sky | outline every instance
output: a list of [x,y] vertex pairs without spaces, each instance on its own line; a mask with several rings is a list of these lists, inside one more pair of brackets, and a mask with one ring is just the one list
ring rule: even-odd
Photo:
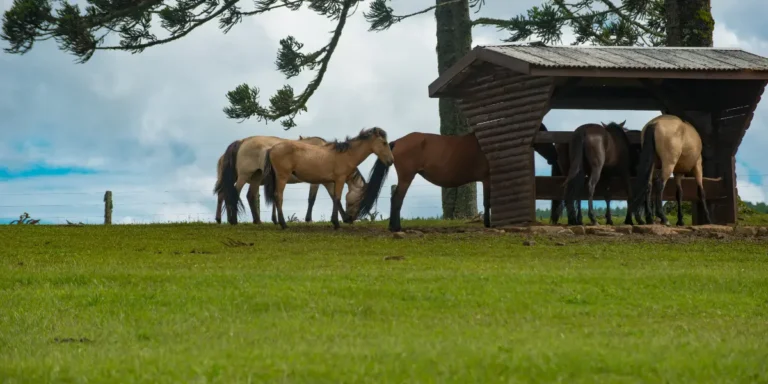
[[[253,135],[271,135],[293,139],[307,134],[336,140],[357,134],[361,129],[379,125],[394,139],[415,131],[439,133],[438,101],[428,97],[427,86],[437,78],[435,23],[432,13],[409,19],[384,32],[370,32],[360,9],[348,22],[323,83],[308,104],[308,110],[297,118],[297,127],[285,132],[278,123],[238,122],[225,117],[226,92],[244,82],[260,87],[265,100],[286,82],[302,90],[311,73],[286,81],[274,66],[279,40],[291,34],[311,49],[327,44],[334,22],[308,11],[281,10],[246,19],[225,35],[213,22],[177,41],[136,54],[101,50],[86,64],[76,64],[72,55],[58,50],[54,42],[39,43],[27,55],[0,54],[0,223],[28,211],[32,217],[53,223],[73,222],[102,223],[104,191],[112,190],[114,199],[113,223],[214,220],[215,198],[211,192],[216,179],[216,161],[231,141]],[[768,2],[757,0],[712,0],[716,47],[737,47],[768,57],[768,28],[761,18],[768,13]],[[738,191],[745,201],[766,201],[768,165],[759,155],[768,144],[768,103],[762,102],[737,154]],[[585,122],[625,120],[631,129],[640,129],[654,112],[551,111],[543,121],[550,130],[572,130]],[[436,217],[441,214],[440,189],[417,176],[409,191],[402,210],[402,217]],[[540,2],[536,0],[509,2],[489,0],[478,16],[511,17]],[[285,214],[303,218],[307,206],[308,184],[288,185],[284,205]],[[507,35],[492,28],[476,28],[473,32],[473,45],[498,44]],[[314,220],[330,220],[330,198],[321,187],[314,210]],[[434,4],[429,0],[394,0],[391,6],[402,14]],[[389,188],[385,186],[377,208],[385,218],[389,216]],[[546,162],[537,155],[537,174],[549,174]],[[359,167],[366,176],[375,161],[372,155]],[[13,0],[0,0],[0,10],[8,10]],[[385,185],[396,184],[396,175],[392,171]],[[563,43],[568,44],[573,36],[565,35]]]

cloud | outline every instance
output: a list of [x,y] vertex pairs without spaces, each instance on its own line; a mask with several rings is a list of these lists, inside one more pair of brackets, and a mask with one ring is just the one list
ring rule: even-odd
[[[427,87],[437,76],[435,25],[431,15],[414,18],[381,33],[371,33],[359,12],[350,20],[322,85],[308,105],[309,111],[298,118],[299,127],[286,132],[276,123],[266,124],[249,121],[240,124],[224,117],[225,93],[244,81],[260,87],[264,101],[286,82],[301,90],[311,76],[307,73],[287,81],[274,68],[279,39],[291,34],[312,50],[326,44],[333,22],[306,11],[280,11],[246,19],[225,36],[214,23],[200,28],[179,41],[135,55],[121,52],[100,52],[86,65],[73,64],[73,57],[58,50],[53,42],[40,43],[26,56],[0,54],[0,135],[0,161],[9,177],[0,180],[0,217],[14,217],[26,210],[35,216],[57,221],[102,221],[104,192],[111,189],[115,198],[114,222],[139,222],[190,219],[212,220],[216,204],[212,191],[217,159],[232,140],[252,135],[271,135],[293,138],[299,135],[318,135],[332,139],[356,134],[361,128],[379,125],[395,138],[414,131],[439,132],[438,101],[427,96]],[[715,3],[717,44],[738,45],[766,55],[768,33],[744,32],[741,19],[731,17],[741,5],[728,3],[728,13],[717,14],[724,1]],[[624,120],[638,130],[654,113],[634,112],[553,111],[544,120],[550,130],[570,130],[587,121]],[[417,176],[402,209],[404,217],[441,215],[440,190]],[[768,174],[759,156],[768,141],[764,132],[766,107],[761,106],[738,154],[739,160],[752,167],[748,172]],[[289,185],[286,191],[285,212],[303,218],[307,205],[308,185]],[[524,12],[539,0],[525,0],[513,5],[489,2],[477,16],[506,17]],[[495,44],[508,35],[490,27],[474,30],[474,44]],[[321,189],[314,210],[314,218],[328,220],[332,208],[327,193]],[[398,1],[392,7],[405,13],[431,3]],[[387,217],[389,209],[389,190],[386,186],[377,209]],[[537,174],[548,173],[548,165],[537,155]],[[366,176],[373,163],[373,156],[359,167]],[[740,191],[746,191],[743,174],[739,167]],[[10,8],[11,0],[0,0],[0,9]],[[391,171],[387,184],[396,184],[396,174]],[[262,220],[271,214],[262,203]],[[564,44],[573,40],[572,34],[564,35]]]

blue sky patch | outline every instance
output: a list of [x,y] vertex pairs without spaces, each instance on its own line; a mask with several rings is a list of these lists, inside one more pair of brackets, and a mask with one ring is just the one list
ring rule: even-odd
[[51,166],[44,164],[34,164],[23,168],[14,170],[4,167],[0,167],[0,180],[13,180],[39,177],[56,176],[81,175],[88,175],[100,173],[99,171],[83,167],[61,167]]

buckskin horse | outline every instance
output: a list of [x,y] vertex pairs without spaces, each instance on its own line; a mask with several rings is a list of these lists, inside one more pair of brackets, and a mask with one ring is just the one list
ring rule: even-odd
[[[251,211],[254,224],[261,224],[260,213],[254,204],[258,196],[258,188],[263,182],[266,153],[269,148],[278,143],[290,140],[272,136],[253,136],[232,142],[219,159],[217,165],[217,180],[213,191],[217,196],[216,222],[221,224],[221,208],[225,201],[225,192],[240,194],[245,182],[250,184],[246,196]],[[346,181],[349,190],[346,196],[347,214],[352,220],[356,218],[359,205],[366,182],[360,171],[356,168],[354,173],[349,176]],[[319,184],[310,184],[308,207],[305,219],[309,223],[312,219],[312,212]],[[299,141],[314,145],[326,145],[327,141],[319,137],[305,137],[299,136]],[[237,214],[230,211],[227,205],[228,220],[230,224],[237,224]],[[330,182],[322,184],[332,198],[334,187]],[[304,183],[293,175],[289,180],[289,184]],[[277,224],[276,207],[272,208],[272,222]],[[233,191],[224,186],[237,184]]]
[[[638,178],[635,185],[631,206],[638,206],[646,198],[646,207],[651,198],[651,191],[655,196],[654,202],[656,215],[664,225],[669,225],[661,204],[663,190],[670,177],[674,174],[676,185],[676,199],[678,208],[676,225],[680,226],[684,225],[682,209],[682,177],[691,173],[697,182],[698,190],[698,196],[704,209],[706,224],[712,224],[706,202],[706,196],[703,186],[702,153],[702,143],[701,138],[696,129],[689,123],[676,116],[663,114],[652,119],[642,128],[641,141],[642,148],[638,168]],[[660,168],[660,179],[657,187],[653,189],[652,182],[653,173],[656,168]]]
[[[429,182],[442,188],[452,188],[475,182],[482,182],[484,211],[483,220],[485,227],[490,227],[490,196],[491,192],[489,164],[474,133],[459,135],[443,135],[418,132],[414,132],[397,139],[389,144],[394,156],[394,165],[398,180],[397,186],[391,198],[390,218],[388,227],[390,231],[397,232],[401,230],[400,213],[405,196],[415,176],[420,175]],[[386,178],[390,166],[377,160],[369,177],[369,185],[381,185]],[[557,154],[553,144],[536,144],[533,148],[551,164],[556,161]],[[377,200],[366,195],[360,205],[360,212],[368,212]],[[546,132],[546,127],[542,124],[538,130]]]
[[[569,225],[582,225],[580,198],[585,176],[589,175],[588,186],[589,190],[588,207],[588,216],[593,226],[597,224],[593,209],[593,199],[596,187],[601,181],[609,186],[605,200],[607,204],[606,215],[606,224],[613,225],[610,209],[611,196],[610,183],[617,178],[622,180],[628,195],[627,202],[631,201],[632,194],[630,177],[635,175],[634,168],[638,161],[639,153],[636,146],[631,145],[627,136],[624,122],[617,124],[612,122],[607,125],[603,124],[584,124],[576,129],[567,148],[568,156],[560,156],[560,166],[569,170],[564,187],[564,198],[567,211]],[[639,213],[629,209],[629,204],[624,224],[633,225],[632,218],[633,212],[638,223],[642,223]],[[559,148],[561,154],[565,152],[563,148]],[[574,208],[574,200],[579,205]]]
[[[277,204],[279,225],[284,229],[287,227],[283,215],[282,207],[284,190],[287,182],[293,176],[310,183],[334,183],[332,222],[335,230],[339,228],[338,215],[339,210],[347,223],[346,215],[341,208],[340,199],[344,181],[354,172],[358,165],[372,153],[376,154],[379,162],[390,165],[394,162],[393,155],[387,142],[387,134],[383,129],[375,127],[362,130],[357,137],[349,138],[342,142],[338,141],[319,146],[297,141],[287,141],[276,144],[267,151],[265,165],[265,199],[268,204]],[[377,199],[382,185],[371,182],[366,185],[358,214],[367,214],[369,210],[363,210],[363,203],[370,198]],[[231,204],[237,202],[230,197]]]

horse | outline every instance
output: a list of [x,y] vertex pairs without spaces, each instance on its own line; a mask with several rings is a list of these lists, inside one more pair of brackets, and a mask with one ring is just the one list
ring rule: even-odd
[[[405,196],[416,174],[421,176],[434,185],[445,188],[454,188],[470,183],[481,182],[483,187],[483,225],[490,228],[490,196],[491,192],[489,163],[474,133],[459,135],[443,135],[418,132],[413,132],[390,143],[390,147],[394,155],[394,166],[399,180],[391,199],[390,216],[388,230],[398,233],[401,229],[400,213]],[[369,184],[382,183],[387,176],[388,166],[377,160],[369,178]],[[551,163],[556,162],[556,152],[552,144],[535,144],[534,149]],[[375,201],[365,196],[361,205],[361,212],[370,209]],[[539,131],[547,131],[545,125],[540,125]]]
[[[646,197],[646,208],[651,200],[651,193],[655,194],[655,210],[656,214],[664,225],[670,225],[661,206],[661,195],[668,180],[674,173],[676,185],[676,199],[678,207],[676,226],[683,226],[682,199],[682,179],[684,175],[692,174],[698,185],[698,196],[704,209],[706,224],[712,224],[706,202],[706,195],[703,187],[702,150],[702,143],[701,138],[696,129],[689,123],[673,115],[662,114],[650,120],[642,129],[641,138],[642,149],[638,167],[638,179],[634,188],[631,206],[637,206]],[[655,168],[660,168],[660,179],[657,187],[653,188],[653,176]]]
[[[588,189],[589,187],[588,215],[593,226],[597,224],[593,210],[593,198],[596,186],[602,180],[609,184],[614,178],[622,178],[631,201],[631,188],[630,177],[635,175],[634,165],[638,163],[639,151],[631,145],[626,134],[625,121],[618,124],[612,122],[608,124],[584,124],[575,130],[567,149],[569,156],[560,156],[560,166],[569,170],[564,187],[564,198],[568,216],[569,225],[582,225],[580,193],[584,183],[585,174],[589,174]],[[629,205],[624,224],[633,225],[632,218],[633,212],[638,223],[643,223],[637,211],[630,210]],[[610,209],[610,188],[605,200],[607,204],[606,219],[608,225],[613,225]],[[578,214],[574,213],[574,200],[576,200]],[[555,216],[559,217],[559,209]],[[560,153],[566,152],[561,148]]]
[[[272,136],[251,136],[231,143],[223,155],[219,158],[217,166],[217,181],[213,191],[217,196],[216,222],[221,224],[221,207],[226,201],[227,194],[232,194],[234,201],[241,205],[239,201],[239,195],[245,183],[251,184],[246,195],[252,214],[254,224],[261,224],[259,210],[255,207],[255,202],[258,197],[258,188],[262,183],[264,176],[266,153],[269,148],[278,143],[291,140]],[[364,178],[357,168],[346,180],[349,189],[346,196],[347,216],[351,221],[355,219],[366,183]],[[312,212],[319,184],[310,184],[309,204],[305,220],[309,223],[312,219]],[[318,146],[327,144],[327,140],[317,137],[305,137],[299,136],[299,141]],[[237,212],[230,204],[226,204],[229,224],[237,225]],[[333,185],[329,183],[322,183],[332,198]],[[305,182],[293,176],[289,180],[290,185]],[[272,222],[277,225],[276,210],[273,206]]]
[[[347,222],[346,214],[341,208],[340,199],[343,187],[343,183],[370,154],[375,153],[379,161],[391,166],[394,161],[393,155],[387,141],[387,133],[377,126],[369,129],[363,129],[355,138],[348,138],[342,142],[337,141],[323,145],[317,146],[298,141],[287,141],[276,144],[267,151],[265,163],[265,199],[267,203],[277,205],[279,223],[283,230],[287,227],[282,210],[284,188],[289,179],[293,176],[311,183],[334,183],[332,222],[335,229],[339,229],[338,212],[341,211],[342,218]],[[367,214],[372,205],[367,199],[377,200],[383,180],[376,182],[372,180],[365,186],[358,214]]]

